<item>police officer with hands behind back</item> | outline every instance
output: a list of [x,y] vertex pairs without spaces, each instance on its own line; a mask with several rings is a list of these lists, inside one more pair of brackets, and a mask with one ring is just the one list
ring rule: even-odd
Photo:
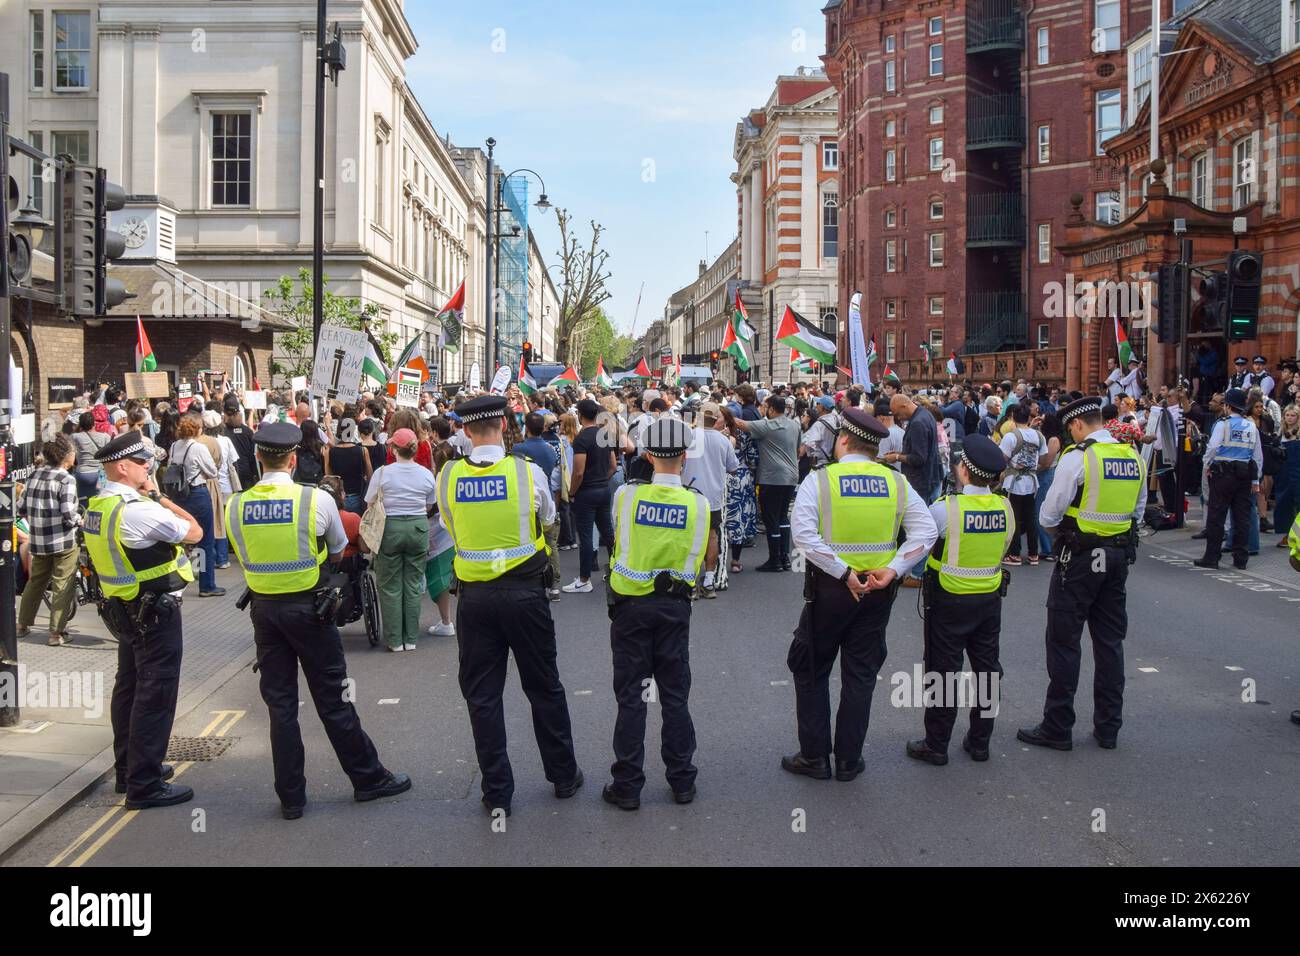
[[[925,672],[945,675],[944,692],[956,686],[951,677],[962,670],[963,651],[969,658],[978,689],[995,688],[1003,673],[998,659],[1004,574],[1001,563],[1015,534],[1015,518],[1007,497],[992,492],[1008,462],[999,446],[983,435],[968,434],[956,465],[956,475],[963,487],[961,493],[940,497],[929,509],[939,536],[927,561],[923,593],[926,609],[924,621]],[[944,700],[924,709],[925,738],[907,743],[907,756],[936,765],[948,763],[947,749],[957,716],[955,700]],[[975,761],[987,760],[996,700],[980,700],[971,709],[970,728],[961,745]]]
[[558,674],[555,631],[547,591],[551,578],[543,526],[555,520],[555,507],[548,479],[536,465],[523,458],[505,455],[503,441],[507,403],[504,397],[485,395],[462,404],[457,410],[473,445],[467,457],[447,463],[439,473],[438,496],[440,518],[455,544],[454,569],[458,584],[456,631],[460,651],[459,685],[467,704],[482,780],[482,802],[489,812],[510,812],[514,781],[508,754],[502,698],[509,656],[512,651],[523,690],[531,705],[535,733],[547,779],[553,784],[556,798],[572,798],[584,781],[575,757],[566,694]]
[[1224,395],[1224,402],[1231,414],[1215,423],[1203,459],[1203,487],[1208,488],[1205,527],[1206,550],[1202,558],[1192,561],[1199,567],[1217,569],[1222,553],[1226,515],[1231,511],[1233,528],[1232,550],[1234,567],[1245,570],[1248,562],[1248,537],[1251,521],[1251,504],[1258,489],[1263,467],[1263,455],[1260,434],[1254,422],[1243,415],[1248,401],[1248,393],[1240,388],[1232,388]]
[[348,543],[333,497],[321,490],[293,482],[297,448],[302,439],[301,428],[289,423],[270,423],[260,427],[253,437],[263,476],[255,486],[232,495],[226,507],[226,529],[232,551],[243,568],[252,603],[251,610],[261,694],[268,707],[275,786],[284,819],[300,819],[306,804],[304,750],[299,726],[298,667],[300,663],[320,720],[360,803],[410,790],[410,777],[386,770],[362,725],[345,686],[347,675],[341,640],[335,621],[326,557],[335,563]]
[[653,680],[662,706],[662,754],[674,800],[681,805],[693,801],[697,771],[691,761],[697,743],[688,707],[690,685],[689,638],[692,593],[699,578],[708,542],[710,519],[708,503],[701,493],[681,486],[681,471],[694,434],[681,420],[664,416],[649,424],[644,433],[645,455],[655,471],[651,483],[635,482],[621,486],[614,500],[615,547],[607,584],[609,590],[614,689],[619,708],[614,734],[613,782],[605,786],[602,799],[625,810],[639,809],[639,794],[646,780],[643,772],[647,690]]
[[125,807],[134,810],[176,804],[192,799],[191,787],[168,784],[174,768],[163,764],[175,715],[182,655],[181,592],[195,578],[182,544],[198,544],[204,532],[197,520],[158,492],[149,475],[154,458],[137,431],[129,431],[105,444],[96,454],[108,480],[97,496],[89,500],[83,529],[84,541],[106,600],[99,613],[118,642],[118,665],[111,702],[117,792],[126,794]]
[[1040,524],[1055,536],[1056,564],[1049,587],[1047,603],[1046,659],[1049,681],[1041,724],[1017,731],[1017,740],[1059,750],[1072,750],[1071,732],[1075,721],[1074,701],[1081,661],[1080,644],[1085,623],[1092,639],[1094,663],[1094,736],[1102,748],[1114,749],[1121,724],[1124,680],[1122,643],[1127,629],[1125,586],[1129,564],[1136,559],[1136,524],[1144,513],[1147,499],[1146,470],[1142,458],[1129,444],[1117,441],[1103,425],[1101,399],[1086,396],[1061,407],[1058,418],[1075,444],[1059,460],[1055,477],[1040,509]]
[[[924,500],[910,491],[906,479],[876,461],[876,450],[890,431],[873,416],[857,408],[845,408],[835,446],[836,462],[811,472],[798,487],[792,517],[793,542],[807,559],[803,610],[786,661],[794,677],[800,752],[781,758],[785,771],[826,780],[832,776],[830,756],[834,751],[836,779],[849,782],[866,768],[862,755],[876,678],[886,656],[885,632],[899,580],[933,544],[938,534]],[[833,742],[831,729],[829,677],[838,653],[841,657],[841,696]],[[900,527],[905,533],[901,546],[898,541]]]

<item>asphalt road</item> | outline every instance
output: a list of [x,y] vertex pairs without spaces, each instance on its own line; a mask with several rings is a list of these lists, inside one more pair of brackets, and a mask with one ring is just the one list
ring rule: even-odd
[[[1002,632],[1003,698],[989,763],[974,764],[954,745],[946,768],[920,764],[904,756],[905,741],[922,735],[920,710],[890,705],[890,676],[921,662],[921,628],[914,591],[900,591],[888,634],[889,653],[874,702],[866,752],[867,772],[850,784],[793,777],[779,770],[779,756],[797,749],[786,651],[801,602],[800,576],[742,573],[718,600],[696,603],[692,627],[693,711],[698,737],[699,797],[691,806],[675,806],[663,781],[653,704],[648,726],[647,783],[639,813],[604,805],[614,711],[608,629],[602,594],[568,595],[553,607],[578,756],[588,782],[573,800],[557,801],[541,773],[526,703],[512,669],[506,706],[516,790],[512,815],[499,833],[479,803],[479,780],[465,707],[457,688],[455,639],[426,638],[416,653],[399,656],[370,650],[356,625],[344,637],[363,721],[389,769],[411,773],[415,789],[397,798],[356,805],[302,686],[310,806],[303,820],[283,822],[273,790],[265,711],[249,669],[231,679],[173,733],[234,738],[224,755],[186,767],[179,781],[196,788],[192,804],[128,814],[104,783],[39,833],[7,862],[11,865],[283,865],[512,864],[1297,865],[1295,821],[1300,814],[1300,731],[1286,717],[1300,703],[1300,660],[1295,641],[1300,578],[1213,577],[1188,567],[1167,546],[1147,545],[1130,576],[1124,726],[1117,751],[1102,751],[1091,740],[1091,654],[1085,651],[1074,750],[1067,753],[1028,748],[1014,740],[1015,728],[1037,722],[1046,685],[1043,660],[1044,602],[1051,564],[1015,569]],[[1244,680],[1255,681],[1256,702],[1242,701]],[[577,553],[563,553],[567,581]]]

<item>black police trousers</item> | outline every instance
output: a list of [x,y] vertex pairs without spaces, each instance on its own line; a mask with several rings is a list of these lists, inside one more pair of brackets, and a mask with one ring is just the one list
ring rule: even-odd
[[503,699],[509,654],[513,652],[521,686],[530,703],[534,730],[547,781],[568,784],[579,772],[574,752],[566,693],[558,675],[556,638],[549,601],[541,584],[531,583],[517,587],[461,585],[456,614],[456,627],[459,650],[459,685],[466,702],[482,779],[482,793],[491,807],[510,806],[515,784],[508,755]]
[[1082,631],[1086,623],[1092,642],[1094,665],[1094,729],[1102,739],[1114,739],[1120,730],[1124,687],[1123,644],[1127,628],[1126,598],[1127,552],[1123,546],[1101,546],[1073,551],[1061,549],[1050,582],[1047,602],[1046,659],[1049,681],[1042,721],[1043,732],[1054,739],[1069,739],[1075,720],[1074,699],[1080,671]]
[[183,647],[181,609],[177,606],[158,608],[157,617],[142,638],[119,634],[117,671],[110,706],[116,776],[127,784],[127,799],[140,799],[157,790],[161,783],[161,766],[167,751],[176,709]]
[[1003,673],[999,660],[999,645],[1002,599],[997,591],[987,594],[949,594],[935,580],[927,583],[931,603],[926,613],[924,633],[924,664],[926,673],[942,675],[938,704],[924,707],[924,723],[928,747],[939,753],[946,753],[957,716],[957,700],[950,696],[956,688],[956,675],[962,671],[963,653],[968,657],[974,676],[974,686],[966,685],[977,694],[971,700],[969,736],[974,749],[988,749],[999,699],[998,688]]
[[1206,508],[1206,548],[1203,561],[1218,563],[1222,555],[1226,518],[1231,511],[1233,528],[1231,547],[1235,566],[1244,567],[1248,561],[1248,544],[1251,525],[1252,480],[1247,475],[1239,476],[1231,466],[1224,468],[1212,463],[1209,479],[1209,495]]
[[346,665],[338,629],[333,623],[321,624],[314,613],[310,597],[300,600],[279,600],[254,596],[251,607],[262,697],[268,708],[276,794],[284,806],[299,807],[306,804],[304,750],[299,723],[298,668],[300,664],[316,710],[341,766],[356,790],[378,787],[388,775],[369,736],[364,731],[350,694],[345,694]]
[[690,600],[654,594],[620,600],[611,610],[611,644],[613,660],[613,687],[618,706],[613,741],[615,761],[611,768],[614,792],[621,797],[638,796],[646,781],[643,771],[647,703],[657,697],[662,718],[661,753],[669,786],[676,792],[687,792],[693,785],[698,771],[691,761],[697,744],[688,705],[691,677],[689,661],[689,630],[691,611]]
[[[887,655],[885,633],[898,585],[869,593],[856,602],[846,585],[824,574],[815,572],[813,601],[806,603],[786,660],[794,680],[800,752],[809,759],[828,758],[833,750],[837,760],[856,762],[861,755],[869,722],[869,714],[877,675]],[[830,712],[829,678],[838,654],[841,659],[841,690],[833,743]]]

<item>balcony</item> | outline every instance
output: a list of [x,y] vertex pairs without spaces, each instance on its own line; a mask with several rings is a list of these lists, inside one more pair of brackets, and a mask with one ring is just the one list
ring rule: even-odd
[[1026,348],[1028,336],[1028,315],[1023,294],[1017,291],[971,293],[967,295],[965,354],[989,353]]
[[967,134],[966,147],[968,151],[988,149],[1023,148],[1025,137],[1020,95],[1003,93],[983,96],[972,96],[967,103]]
[[988,247],[1023,247],[1025,243],[1025,220],[1022,195],[1018,193],[988,193],[969,195],[967,205],[966,248]]
[[977,0],[966,7],[966,53],[975,53],[998,50],[1023,50],[1025,41],[1023,21],[1019,0]]

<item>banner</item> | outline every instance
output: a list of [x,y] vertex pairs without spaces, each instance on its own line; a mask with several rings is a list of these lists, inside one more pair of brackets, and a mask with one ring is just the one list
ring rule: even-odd
[[358,397],[363,365],[368,349],[368,341],[365,332],[325,324],[321,329],[311,375],[310,394],[312,398],[330,401],[337,399],[345,403],[355,402]]
[[423,374],[421,368],[403,367],[397,370],[396,392],[395,396],[396,404],[400,407],[418,408]]
[[511,380],[511,367],[503,364],[497,371],[492,381],[490,390],[492,394],[499,395],[503,395]]
[[866,349],[864,332],[861,316],[861,304],[862,296],[860,292],[855,292],[851,298],[849,309],[849,321],[848,325],[850,357],[853,381],[861,384],[869,390],[871,386],[871,381]]

